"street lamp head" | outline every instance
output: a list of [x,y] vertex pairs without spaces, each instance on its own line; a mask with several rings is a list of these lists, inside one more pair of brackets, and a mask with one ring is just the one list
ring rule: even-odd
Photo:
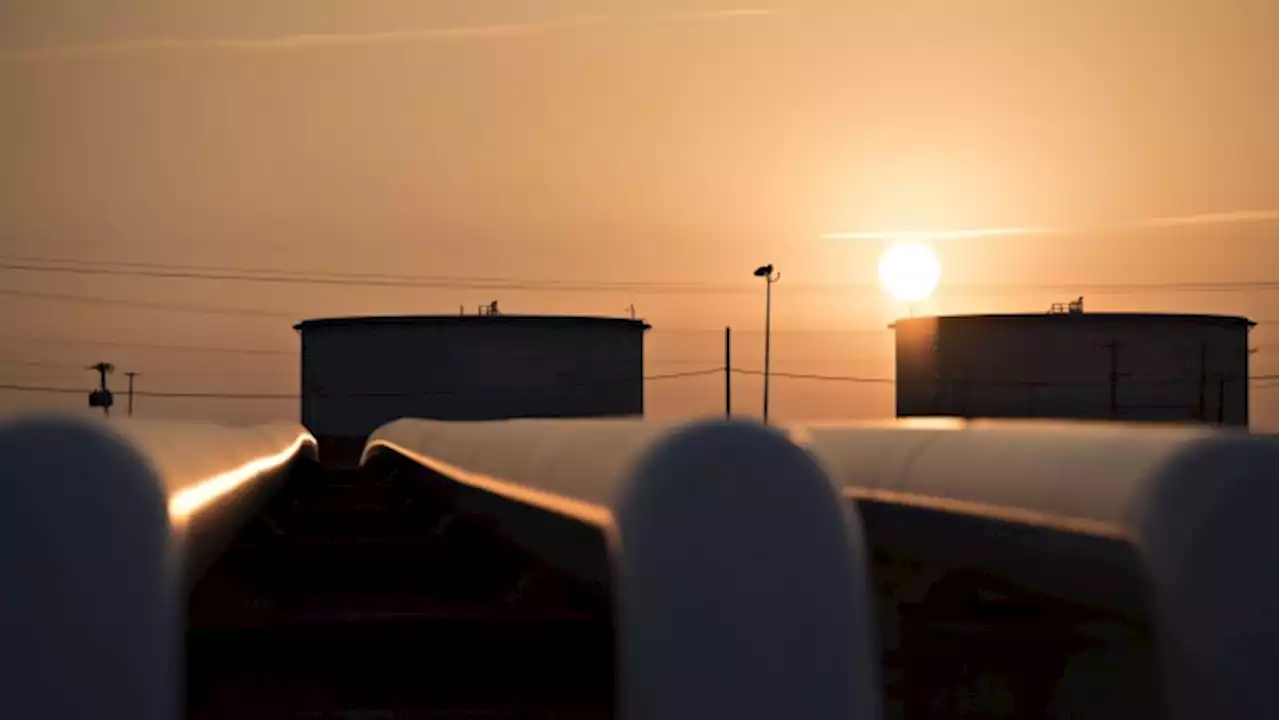
[[773,268],[772,264],[758,267],[754,272],[754,276],[767,278],[771,276],[773,272]]

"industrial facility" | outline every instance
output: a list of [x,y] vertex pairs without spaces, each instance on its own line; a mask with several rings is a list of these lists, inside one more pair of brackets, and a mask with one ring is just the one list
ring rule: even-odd
[[1084,312],[1083,298],[1041,314],[978,315],[911,318],[894,323],[896,350],[896,405],[898,417],[941,416],[1000,418],[1047,418],[1190,422],[1246,426],[1249,418],[1249,331],[1255,324],[1244,317],[1207,315]]
[[405,417],[448,420],[486,420],[516,418],[570,418],[638,416],[644,413],[643,358],[644,332],[650,327],[641,320],[597,317],[502,315],[494,304],[475,315],[351,317],[307,320],[295,326],[301,337],[301,421],[319,440],[321,457],[328,463],[347,464],[356,462],[368,434],[386,422]]

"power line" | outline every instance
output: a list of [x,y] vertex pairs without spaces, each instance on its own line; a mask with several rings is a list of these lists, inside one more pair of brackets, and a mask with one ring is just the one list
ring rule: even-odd
[[[173,370],[160,370],[144,369],[137,372],[150,376],[293,376],[299,374],[300,368],[295,368],[288,370],[247,369]],[[84,364],[62,363],[41,360],[33,360],[10,358],[0,358],[0,365],[56,370],[79,373],[85,370]]]
[[469,289],[491,289],[589,291],[610,289],[661,292],[712,292],[750,293],[755,290],[750,285],[709,283],[704,281],[577,281],[557,279],[526,279],[507,277],[470,277],[371,272],[302,271],[289,268],[252,268],[241,266],[183,264],[133,261],[87,261],[77,259],[14,255],[0,255],[0,269],[88,274],[115,274],[196,279],[223,279],[264,282],[302,282],[385,285],[414,287],[433,286]]
[[295,376],[300,373],[300,367],[289,370],[234,369],[202,370],[143,370],[138,373],[150,376],[181,376],[185,377],[192,376]]
[[[759,294],[754,285],[623,281],[586,281],[493,279],[452,276],[379,276],[370,274],[306,273],[275,270],[249,271],[195,270],[161,265],[110,267],[83,265],[75,266],[51,264],[47,261],[0,262],[0,269],[21,272],[195,280],[204,281],[398,288],[431,288],[496,291],[567,292],[625,292],[633,294],[658,295]],[[1280,283],[1260,280],[1131,284],[1049,284],[948,286],[939,289],[939,294],[1024,293],[1048,291],[1094,294],[1135,294],[1169,292],[1251,292],[1276,290]],[[839,294],[880,292],[868,286],[792,285],[790,290],[802,293]]]
[[[892,336],[890,326],[878,328],[790,328],[772,329],[770,333],[776,336],[781,334],[790,335],[812,335],[833,336],[862,335],[876,335],[887,338]],[[718,337],[723,336],[723,328],[700,328],[659,326],[652,329],[649,333],[660,333],[664,336],[680,334],[687,335],[699,335],[714,334]],[[765,331],[761,328],[749,328],[739,329],[735,327],[732,334],[735,338],[745,335],[762,335]]]
[[296,320],[301,315],[248,308],[233,308],[141,301],[118,298],[4,288],[0,288],[0,295],[7,296],[89,304],[121,306],[165,312],[177,312],[197,314],[255,317]]
[[[136,390],[134,394],[141,397],[164,398],[190,398],[243,400],[262,399],[299,399],[299,395],[277,394],[190,392],[180,392],[148,391]],[[89,391],[83,389],[6,383],[0,385],[0,390],[6,390],[22,392],[33,392],[59,394],[84,394]]]
[[[95,305],[129,307],[164,312],[169,312],[288,320],[292,322],[309,314],[303,311],[292,313],[260,309],[202,305],[179,304],[67,293],[54,293],[21,289],[0,288],[0,296],[6,296],[72,302]],[[889,327],[875,329],[826,329],[804,328],[774,330],[773,334],[799,335],[804,334],[870,334],[887,335]],[[659,327],[655,329],[665,336],[679,334],[723,333],[723,329],[678,328]],[[760,334],[764,330],[742,329],[739,334]]]
[[561,292],[586,292],[623,291],[646,294],[703,294],[752,292],[753,288],[749,286],[655,283],[625,281],[601,282],[578,282],[555,280],[529,280],[470,278],[455,276],[389,276],[385,277],[349,276],[334,273],[314,274],[299,274],[292,271],[246,271],[233,272],[202,270],[69,266],[27,263],[0,262],[0,269],[15,271],[111,276],[285,284],[406,288],[420,289],[424,288]]
[[[199,399],[255,400],[299,400],[303,396],[299,394],[265,393],[241,393],[137,390],[133,392],[137,397]],[[473,395],[477,393],[473,390],[450,390],[452,391],[402,392],[397,391],[342,393],[335,397],[402,397],[448,395]],[[88,391],[80,389],[20,384],[0,384],[0,390],[65,394],[80,394]],[[722,373],[724,369],[719,367],[693,371],[642,376],[644,381],[658,381],[703,376]],[[574,384],[577,388],[608,384],[604,382]],[[490,392],[507,394],[511,389],[495,388]],[[331,398],[336,396],[325,394],[321,397]]]
[[[892,378],[797,373],[770,371],[770,377],[808,380],[829,381],[874,384],[893,384],[897,381]],[[1044,387],[1106,387],[1111,383],[1091,382],[1006,381],[1002,382],[988,382],[966,381],[968,385],[992,387],[1025,387],[1029,386]],[[1186,382],[1186,378],[1173,378],[1165,380],[1127,381],[1124,385],[1163,385]],[[744,375],[761,376],[765,373],[760,370],[738,368],[731,368],[731,372]],[[1248,381],[1273,381],[1280,378],[1277,374],[1248,376]],[[718,370],[723,373],[723,367]]]
[[[242,393],[138,390],[134,394],[141,397],[197,399],[256,400],[299,400],[302,396],[298,394],[268,393]],[[894,379],[866,377],[779,372],[770,372],[771,376],[793,379],[876,384],[893,384]],[[322,397],[403,397],[477,394],[475,390],[450,390],[446,391],[404,392],[397,391],[344,393],[335,396],[326,394]],[[12,383],[0,384],[0,390],[62,394],[81,394],[87,392],[83,389]],[[1001,387],[1103,387],[1107,383],[1059,383],[1015,381],[1000,383],[975,383],[982,386]],[[722,374],[724,367],[693,371],[643,376],[644,381],[659,381]],[[1263,383],[1258,388],[1269,388],[1280,378],[1279,374],[1249,376],[1246,380]],[[763,375],[763,371],[732,367],[732,373],[756,376]],[[1125,384],[1163,384],[1186,381],[1177,378],[1163,381],[1132,381]],[[507,394],[513,389],[494,388],[491,392]],[[608,384],[604,382],[576,384],[581,387]]]
[[103,340],[98,339],[17,337],[11,336],[0,338],[3,342],[41,344],[90,345],[97,346],[168,351],[201,352],[236,354],[289,356],[296,357],[299,353],[291,351],[251,348],[235,348],[192,345],[156,344]]
[[78,389],[17,384],[9,384],[0,384],[0,390],[6,390],[22,392],[35,392],[59,394],[86,394],[88,391],[84,389]]
[[[795,379],[820,380],[831,381],[876,384],[890,384],[895,381],[890,378],[880,378],[815,374],[780,372],[771,370],[769,374],[772,377]],[[738,374],[756,376],[764,376],[764,371],[737,368],[731,368],[731,372]],[[723,373],[723,367],[718,370]]]
[[[205,273],[231,273],[254,276],[262,275],[343,280],[382,280],[408,282],[441,282],[518,283],[533,282],[551,285],[561,284],[576,285],[578,281],[548,279],[536,280],[507,277],[469,277],[408,274],[397,273],[349,271],[312,271],[289,268],[254,268],[242,266],[211,265],[108,260],[104,261],[94,261],[66,258],[50,258],[30,256],[0,255],[0,262],[68,265],[91,268],[104,266],[122,268]],[[707,286],[706,282],[696,281],[673,283],[669,281],[613,281],[610,285],[645,287],[650,286],[688,286],[692,287]]]
[[0,365],[5,365],[40,368],[50,369],[83,371],[84,366],[65,363],[60,363],[38,360],[8,359],[0,359]]
[[[306,311],[286,312],[261,309],[145,301],[101,296],[50,292],[9,288],[0,288],[0,296],[5,296],[77,303],[101,306],[127,307],[161,312],[180,313],[295,321],[307,315]],[[775,329],[772,334],[801,335],[805,334],[844,335],[859,334],[889,336],[891,328],[887,326],[883,328],[827,329],[813,328]],[[664,337],[679,334],[722,334],[721,328],[700,328],[660,327],[654,329]],[[747,334],[761,334],[763,330],[746,328],[736,331],[738,335]],[[1280,321],[1274,320],[1255,321],[1257,326],[1277,326]]]
[[135,391],[135,395],[142,397],[163,398],[206,399],[259,400],[297,400],[302,397],[297,394],[265,393],[237,393],[203,392],[165,391]]
[[710,375],[714,374],[718,375],[724,372],[723,367],[713,367],[713,368],[691,371],[667,373],[663,374],[645,376],[643,379],[647,381],[653,381]]
[[[245,348],[174,344],[159,344],[82,338],[9,336],[0,337],[0,341],[21,344],[85,345],[139,349],[261,355],[272,355],[298,357],[298,351],[257,348]],[[818,330],[774,331],[774,334],[811,333],[830,336],[844,334],[878,333],[883,331],[856,330]],[[715,333],[722,334],[724,330],[695,330],[685,329],[687,333]],[[833,358],[845,359],[844,354],[832,353]],[[648,348],[648,352],[662,354],[652,348]],[[671,332],[658,327],[657,332]],[[688,362],[702,362],[691,358]],[[256,371],[237,371],[238,372],[262,372]],[[151,375],[155,371],[146,371]]]

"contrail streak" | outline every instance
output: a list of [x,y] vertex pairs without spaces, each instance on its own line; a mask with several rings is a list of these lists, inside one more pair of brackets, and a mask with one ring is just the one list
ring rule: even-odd
[[1136,226],[1151,228],[1195,226],[1209,225],[1254,223],[1267,222],[1273,222],[1280,218],[1280,211],[1273,209],[1263,210],[1240,210],[1180,216],[1150,218],[1140,221]]
[[[315,33],[253,38],[234,37],[197,39],[163,38],[60,46],[22,50],[0,51],[0,60],[24,62],[109,56],[151,52],[207,51],[238,52],[273,52],[326,47],[369,46],[525,37],[556,31],[619,22],[623,21],[605,17],[576,17],[567,19],[538,23],[511,23],[475,26],[431,28],[416,28],[357,33]],[[775,14],[771,9],[736,9],[672,15],[648,19],[652,21],[733,19]]]
[[1092,227],[1057,228],[1047,227],[1019,227],[985,228],[929,231],[856,231],[827,233],[822,235],[822,239],[868,240],[875,241],[916,242],[980,238],[1061,235],[1079,235],[1098,232],[1102,233],[1140,229],[1149,229],[1274,222],[1280,219],[1280,211],[1272,209],[1257,210],[1239,210],[1189,215],[1148,218],[1133,222]]
[[64,46],[0,54],[6,60],[32,61],[129,54],[153,51],[199,51],[203,50],[241,52],[285,51],[304,48],[373,45],[386,45],[438,41],[526,36],[544,32],[548,26],[508,24],[470,27],[398,30],[348,34],[334,33],[303,34],[260,38],[160,39],[149,39],[120,42]]
[[669,16],[664,19],[679,21],[708,20],[725,19],[743,17],[761,16],[774,14],[775,10],[765,9],[736,9],[734,10],[723,10],[682,13]]
[[1044,227],[1009,227],[1005,228],[978,228],[932,231],[869,231],[833,232],[822,235],[822,239],[840,239],[890,241],[920,241],[966,239],[989,237],[1035,236],[1065,234],[1066,230]]

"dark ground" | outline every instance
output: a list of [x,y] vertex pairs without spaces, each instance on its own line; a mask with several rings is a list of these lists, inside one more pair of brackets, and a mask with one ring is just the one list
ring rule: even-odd
[[[190,596],[186,654],[188,719],[201,720],[276,718],[613,718],[615,668],[611,612],[604,591],[577,583],[530,558],[473,519],[452,511],[450,499],[433,491],[418,469],[389,465],[365,473],[302,467],[198,582]],[[1162,717],[1154,646],[1143,623],[1029,592],[972,569],[947,569],[873,548],[887,718]]]
[[607,601],[543,567],[448,510],[404,476],[393,473],[376,476],[304,468],[196,584],[190,599],[186,641],[188,718],[591,718],[612,716],[613,689],[612,634]]

